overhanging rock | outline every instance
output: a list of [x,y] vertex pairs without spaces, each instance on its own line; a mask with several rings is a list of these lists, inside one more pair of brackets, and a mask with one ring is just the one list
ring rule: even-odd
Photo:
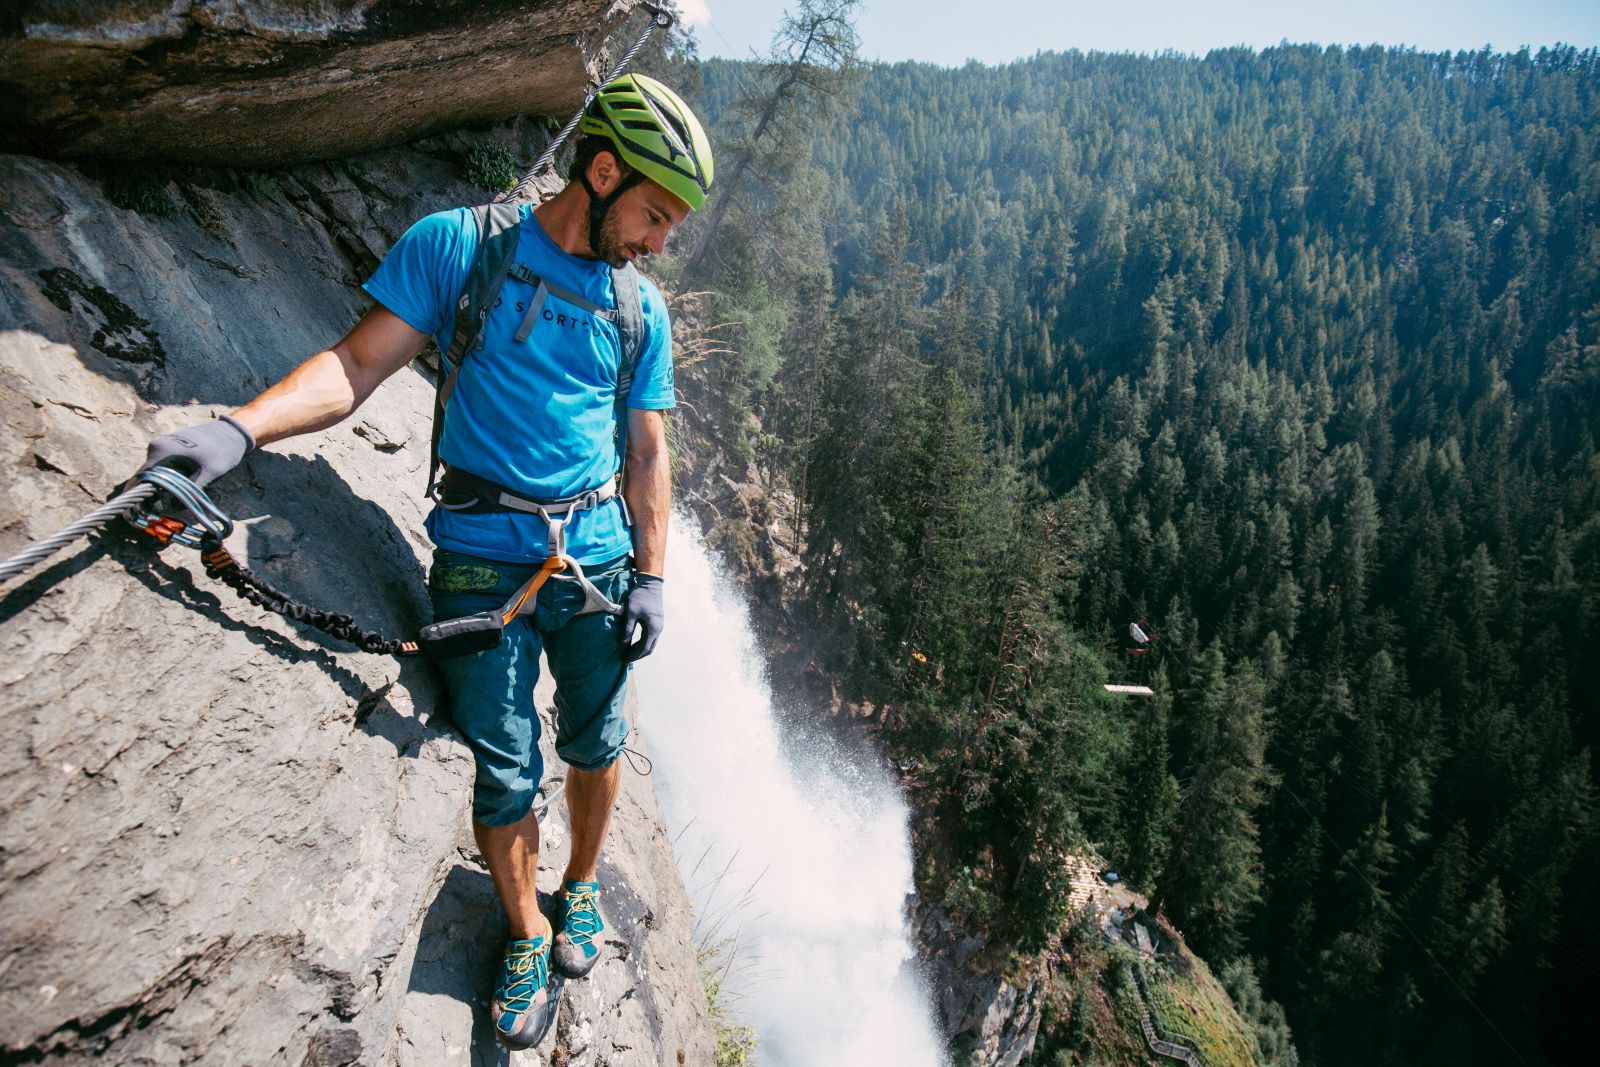
[[566,116],[582,103],[586,83],[603,75],[597,68],[597,49],[637,4],[634,0],[25,0],[12,15],[0,14],[0,93],[9,101],[0,128],[0,149],[41,156],[145,159],[227,166],[270,166],[356,154],[446,129],[533,113]]

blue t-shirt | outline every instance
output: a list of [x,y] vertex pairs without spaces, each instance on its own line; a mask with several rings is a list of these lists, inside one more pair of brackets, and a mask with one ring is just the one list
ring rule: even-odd
[[[614,433],[614,402],[621,347],[616,325],[550,293],[524,343],[514,340],[534,294],[534,286],[509,276],[490,314],[479,347],[465,358],[446,412],[440,454],[444,462],[536,499],[559,499],[594,489],[613,477],[620,464]],[[447,351],[454,331],[455,307],[477,251],[480,230],[469,208],[433,213],[412,226],[393,247],[364,287],[373,298],[414,328],[433,336],[442,352]],[[426,525],[436,546],[514,563],[543,560],[547,550],[547,526],[538,516],[515,512],[469,515],[434,508]],[[610,265],[565,253],[545,232],[530,207],[524,206],[516,260],[535,275],[607,309],[616,307]],[[639,275],[645,330],[627,406],[660,411],[675,406],[670,325],[664,299],[653,283]],[[632,548],[620,498],[593,510],[577,514],[567,527],[568,552],[584,566],[615,559]]]

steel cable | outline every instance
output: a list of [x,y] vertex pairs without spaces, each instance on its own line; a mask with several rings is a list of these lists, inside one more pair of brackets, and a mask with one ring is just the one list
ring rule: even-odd
[[545,811],[565,792],[565,776],[557,775],[545,779],[540,788],[533,810],[537,820],[542,822]]
[[[584,103],[547,146],[529,170],[517,183],[512,190],[497,197],[496,202],[515,201],[526,198],[536,176],[552,164],[556,153],[577,126],[598,88],[586,94]],[[653,12],[653,17],[633,44],[601,82],[601,86],[608,84],[624,74],[638,53],[656,29],[670,26],[673,20],[671,14],[644,6]]]
[[0,564],[0,582],[4,582],[30,569],[67,545],[133,510],[158,491],[158,486],[147,482],[142,482],[112,498],[105,504],[49,536],[33,543]]

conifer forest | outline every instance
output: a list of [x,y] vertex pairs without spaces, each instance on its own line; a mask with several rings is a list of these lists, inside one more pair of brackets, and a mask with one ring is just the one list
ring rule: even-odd
[[[847,26],[790,26],[768,62],[678,59],[717,141],[719,199],[684,228],[662,273],[679,289],[699,291],[730,352],[691,369],[706,380],[702,398],[747,430],[733,447],[774,485],[803,566],[793,625],[833,638],[828,655],[897,758],[919,767],[919,891],[965,924],[1032,952],[1060,933],[1068,910],[1064,858],[1089,846],[1149,897],[1213,966],[1247,967],[1285,1014],[1303,1063],[1575,1063],[1600,979],[1600,875],[1593,754],[1600,723],[1600,53],[1560,47],[1506,54],[1281,45],[1192,56],[1045,53],[1001,67],[860,64]],[[1106,682],[1151,686],[1151,700],[1107,694]]]

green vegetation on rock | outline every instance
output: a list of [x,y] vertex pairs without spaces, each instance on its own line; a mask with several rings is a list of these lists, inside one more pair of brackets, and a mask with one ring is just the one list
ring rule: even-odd
[[475,145],[466,153],[463,162],[463,176],[470,184],[492,192],[508,192],[515,186],[520,174],[515,160],[509,150],[499,143],[489,142]]
[[232,173],[238,189],[258,202],[265,203],[281,200],[283,196],[283,188],[279,177],[271,171],[251,169],[243,169]]
[[702,982],[707,1000],[710,1024],[716,1043],[716,1067],[752,1067],[757,1037],[753,1028],[739,1021],[730,1006],[731,996],[724,986],[739,951],[736,942],[731,938],[712,944],[701,944],[699,951]]
[[171,174],[167,168],[132,164],[107,165],[104,169],[104,186],[107,199],[118,207],[133,211],[150,218],[171,219],[180,216],[180,209],[170,192]]

